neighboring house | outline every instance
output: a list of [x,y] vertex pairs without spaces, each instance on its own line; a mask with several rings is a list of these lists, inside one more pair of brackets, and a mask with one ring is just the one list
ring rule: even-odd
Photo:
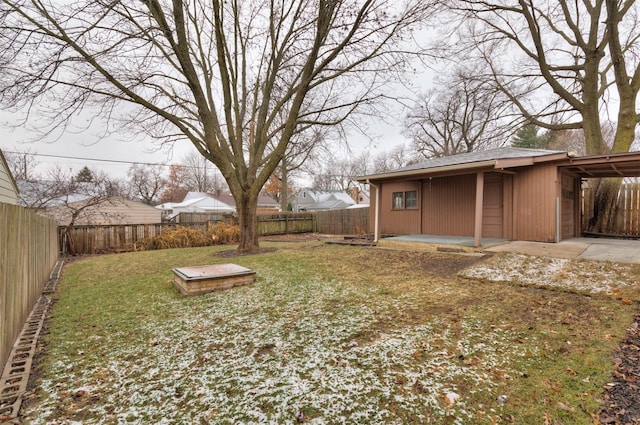
[[173,220],[179,213],[184,212],[194,213],[198,212],[205,213],[235,213],[235,207],[221,201],[208,194],[200,192],[188,192],[183,201],[178,203],[166,203],[158,205],[155,208],[161,211],[164,220]]
[[359,205],[367,205],[367,207],[370,203],[370,195],[368,190],[361,189],[360,187],[354,187],[350,189],[350,193],[353,200]]
[[10,170],[2,151],[0,149],[0,202],[14,205],[18,205],[18,195],[19,191],[15,180]]
[[[281,209],[279,203],[275,200],[269,196],[261,193],[258,198],[257,211],[259,213],[270,213],[279,212]],[[218,192],[212,195],[212,196],[219,200],[228,204],[235,208],[236,206],[235,200],[231,194],[227,194]]]
[[[112,197],[97,205],[84,208],[75,220],[74,225],[147,224],[154,224],[161,223],[161,211],[153,207],[138,201],[134,201],[119,197]],[[83,207],[84,200],[72,202],[67,205],[63,204],[49,207],[42,209],[39,213],[50,217],[56,221],[59,225],[66,225],[70,222],[73,212]]]
[[359,177],[360,182],[370,184],[372,202],[370,221],[376,241],[381,234],[406,235],[417,234],[463,236],[474,236],[475,246],[480,246],[483,238],[553,242],[581,235],[581,181],[587,178],[640,176],[640,152],[583,157],[577,157],[567,152],[508,147],[478,152],[474,152],[433,159],[390,172]]
[[18,202],[21,206],[38,211],[46,208],[53,207],[67,203],[74,203],[87,199],[89,195],[81,193],[66,193],[64,186],[60,186],[60,182],[43,180],[28,180],[18,179],[17,183],[19,190],[19,195]]
[[354,205],[356,205],[356,201],[346,192],[337,190],[328,191],[305,188],[298,195],[293,202],[294,211],[311,211],[336,210],[345,209]]

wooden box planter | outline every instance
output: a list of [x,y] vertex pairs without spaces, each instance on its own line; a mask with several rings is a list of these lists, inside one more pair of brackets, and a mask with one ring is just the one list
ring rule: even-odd
[[237,286],[249,284],[255,282],[255,271],[238,265],[229,263],[229,264],[212,265],[176,268],[171,270],[174,274],[173,284],[178,288],[183,295],[194,295],[206,293],[218,290],[228,289]]

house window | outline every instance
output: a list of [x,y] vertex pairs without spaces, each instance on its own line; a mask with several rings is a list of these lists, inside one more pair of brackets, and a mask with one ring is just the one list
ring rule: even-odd
[[410,209],[417,208],[417,191],[407,191],[405,192],[393,192],[392,197],[393,209]]
[[417,208],[417,191],[408,191],[406,192],[405,193],[405,208],[409,209],[410,208]]
[[404,193],[402,192],[393,192],[393,198],[392,196],[393,205],[392,203],[393,209],[403,209],[404,207]]

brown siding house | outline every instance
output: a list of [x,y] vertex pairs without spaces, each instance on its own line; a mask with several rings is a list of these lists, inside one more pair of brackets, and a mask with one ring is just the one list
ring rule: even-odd
[[567,152],[506,147],[433,159],[391,172],[359,177],[358,181],[371,185],[371,229],[377,241],[380,235],[409,235],[413,234],[467,236],[473,236],[478,247],[483,238],[555,242],[580,235],[581,184],[583,179],[594,177],[620,177],[640,175],[640,152],[586,157],[575,157]]

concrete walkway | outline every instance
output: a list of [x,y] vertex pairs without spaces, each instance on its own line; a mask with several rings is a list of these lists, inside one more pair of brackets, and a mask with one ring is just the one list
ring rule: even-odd
[[[384,241],[407,243],[429,244],[436,245],[446,245],[470,247],[474,247],[474,237],[464,236],[431,235],[417,234],[415,235],[406,235],[383,238]],[[481,238],[481,245],[484,246],[508,241],[506,239],[488,238]]]
[[636,240],[613,239],[597,238],[572,238],[556,243],[545,243],[521,241],[513,241],[500,244],[485,248],[485,251],[496,252],[512,252],[535,256],[545,256],[558,258],[596,260],[603,261],[640,264],[640,241]]
[[[640,240],[611,239],[601,238],[575,238],[564,240],[558,243],[546,243],[522,241],[509,241],[501,239],[482,238],[482,250],[490,252],[512,252],[535,256],[543,256],[559,258],[593,260],[640,264]],[[421,244],[457,246],[468,248],[474,246],[474,237],[427,235],[404,235],[400,236],[381,239],[382,245],[387,241],[393,243],[413,244],[415,247]]]

